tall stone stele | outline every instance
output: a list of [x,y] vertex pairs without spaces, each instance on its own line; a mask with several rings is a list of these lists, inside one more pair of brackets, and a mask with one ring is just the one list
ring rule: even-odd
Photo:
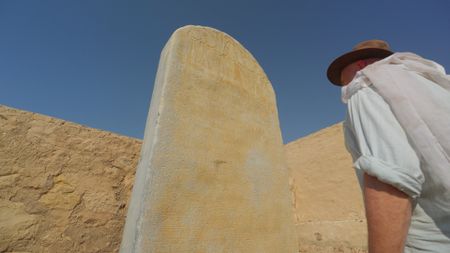
[[162,52],[151,102],[140,159],[128,211],[120,252],[125,253],[265,253],[297,253],[297,247],[288,182],[288,174],[284,159],[282,138],[280,132],[274,92],[268,78],[251,54],[229,35],[211,28],[196,26],[187,26],[179,29],[172,35]]

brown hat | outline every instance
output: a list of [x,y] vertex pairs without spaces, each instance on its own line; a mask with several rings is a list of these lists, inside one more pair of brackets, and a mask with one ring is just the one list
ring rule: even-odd
[[359,43],[349,52],[337,58],[332,62],[328,68],[327,72],[327,76],[330,81],[334,84],[338,86],[342,86],[341,81],[341,71],[348,65],[354,62],[362,59],[373,58],[384,58],[392,54],[393,54],[387,42],[380,40],[368,40]]

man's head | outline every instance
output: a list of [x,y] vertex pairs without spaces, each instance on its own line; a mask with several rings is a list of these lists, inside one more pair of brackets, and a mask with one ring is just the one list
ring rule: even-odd
[[365,59],[362,59],[355,62],[351,63],[343,68],[341,72],[340,78],[340,82],[341,86],[345,86],[349,84],[351,82],[358,71],[361,70],[367,66],[379,60],[381,60],[381,58],[369,58]]
[[357,71],[361,70],[368,65],[374,62],[384,58],[392,54],[393,53],[390,49],[388,44],[384,41],[380,40],[367,40],[369,41],[364,41],[356,45],[353,50],[335,59],[330,65],[327,71],[327,75],[329,80],[334,84],[338,86],[343,86],[348,84],[353,78]]

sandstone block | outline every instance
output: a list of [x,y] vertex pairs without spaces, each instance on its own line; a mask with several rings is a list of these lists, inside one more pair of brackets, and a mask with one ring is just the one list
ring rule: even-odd
[[235,40],[222,32],[206,27],[188,26],[175,31],[162,52],[149,112],[141,155],[127,217],[121,249],[122,253],[143,252],[155,253],[192,252],[251,252],[297,252],[291,211],[287,169],[285,163],[274,92],[268,79],[254,58]]
[[346,151],[343,136],[342,124],[337,124],[285,145],[286,157],[290,173],[290,180],[291,190],[294,195],[295,221],[300,248],[300,252],[328,253],[337,252],[352,253],[367,252],[367,230],[361,191],[353,168],[350,154]]
[[9,245],[16,247],[24,247],[24,242],[32,239],[36,230],[37,219],[37,215],[32,215],[27,213],[23,204],[0,199],[0,252],[4,252],[8,250]]
[[51,253],[108,252],[118,252],[125,218],[126,205],[130,191],[141,142],[137,140],[89,128],[72,123],[41,115],[0,106],[0,252],[47,252]]

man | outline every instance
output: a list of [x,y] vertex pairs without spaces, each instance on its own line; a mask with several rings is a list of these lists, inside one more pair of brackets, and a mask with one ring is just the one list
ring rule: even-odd
[[344,129],[346,145],[353,158],[354,164],[363,192],[369,236],[368,240],[370,253],[402,253],[425,252],[450,253],[450,76],[446,75],[443,66],[411,53],[393,53],[386,42],[378,40],[360,42],[352,51],[341,56],[332,62],[327,71],[328,79],[334,84],[342,87],[342,101],[348,105],[347,117],[344,123]]

